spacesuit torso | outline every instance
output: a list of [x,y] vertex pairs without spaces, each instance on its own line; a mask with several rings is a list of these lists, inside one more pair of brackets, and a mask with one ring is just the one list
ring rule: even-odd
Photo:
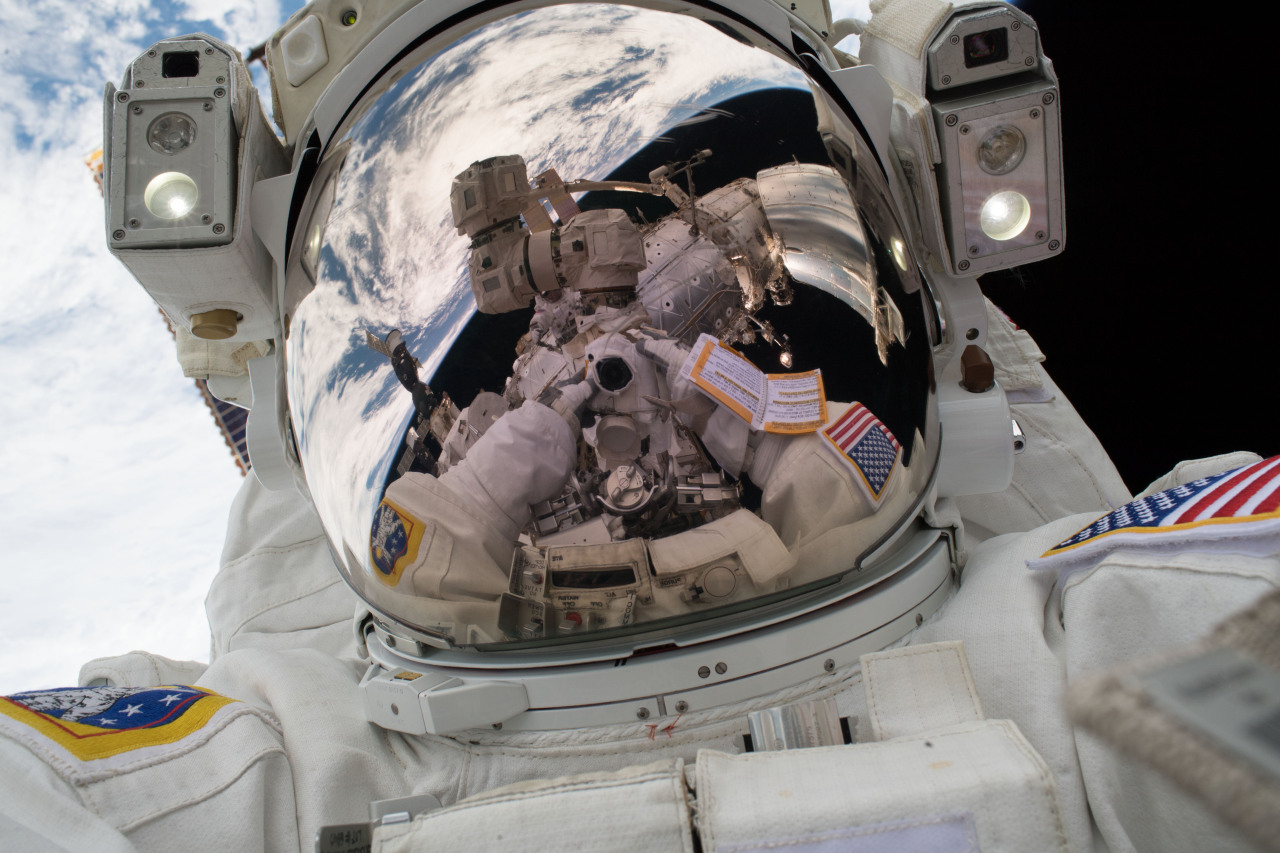
[[[941,610],[888,652],[751,702],[594,728],[528,733],[485,727],[448,736],[406,735],[368,724],[356,688],[365,670],[350,623],[356,600],[335,575],[313,514],[299,498],[246,483],[233,511],[223,566],[207,598],[215,655],[208,669],[139,653],[91,662],[81,674],[86,689],[14,698],[0,719],[9,848],[160,849],[214,844],[229,849],[310,849],[321,827],[330,827],[323,850],[343,850],[373,801],[398,800],[382,812],[421,810],[402,798],[428,793],[444,807],[377,827],[374,849],[694,849],[759,850],[783,844],[800,849],[905,849],[1243,849],[1240,835],[1157,775],[1072,726],[1063,707],[1064,692],[1077,675],[1188,643],[1280,583],[1280,565],[1274,556],[1230,554],[1230,547],[1202,545],[1172,554],[1166,545],[1102,550],[1062,571],[1029,571],[1026,565],[1129,497],[1099,446],[1036,362],[1041,358],[1030,338],[992,314],[991,345],[1004,382],[1033,402],[1015,403],[1015,414],[1033,438],[1006,493],[941,503],[932,522],[972,530],[961,586]],[[853,731],[853,745],[744,754],[745,717],[750,711],[833,697]],[[1256,460],[1242,454],[1182,466],[1157,486],[1170,487]]]

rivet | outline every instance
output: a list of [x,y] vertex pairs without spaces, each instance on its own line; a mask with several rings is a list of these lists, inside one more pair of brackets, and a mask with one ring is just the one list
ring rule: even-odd
[[218,76],[215,81],[218,84],[222,84],[226,82],[226,78],[222,76]]
[[832,672],[835,668],[835,663],[833,659],[829,658],[824,661],[823,667],[826,672]]
[[1029,67],[1034,66],[1036,61],[1035,57],[1029,56],[1025,59],[1024,64]]
[[977,339],[980,335],[979,329],[973,328],[969,328],[966,333],[966,339],[972,341]]
[[212,48],[206,48],[204,52],[206,56],[207,55],[213,55],[214,51]]
[[957,35],[952,35],[949,40],[951,45],[956,45],[960,43],[960,37]]
[[492,728],[495,730],[501,730],[503,727],[503,723],[499,722],[497,723],[492,724]]
[[138,88],[142,88],[146,86],[146,80],[136,80],[134,85]]
[[117,95],[117,100],[122,103],[126,102],[130,99],[130,95],[126,92],[119,92]]
[[147,55],[153,58],[157,56],[157,51],[153,49],[148,51]]
[[948,115],[945,119],[945,124],[950,127],[955,126],[958,122],[958,117],[955,115]]
[[1011,30],[1016,31],[1020,30],[1022,25],[1020,21],[1015,21],[1011,23]]
[[675,710],[679,713],[685,713],[688,709],[688,703],[682,700],[675,703]]
[[718,662],[715,666],[715,670],[717,674],[725,674],[727,671],[727,665],[722,662]]
[[915,616],[915,625],[918,627],[923,624],[924,618],[922,614],[918,613]]
[[217,88],[214,92],[215,97],[224,97],[226,93],[224,88]]
[[213,224],[212,231],[216,234],[223,234],[225,231],[225,225],[221,223]]
[[647,719],[650,715],[650,710],[646,707],[642,707],[637,710],[636,714],[637,718],[642,719]]
[[391,712],[395,715],[399,714],[398,706],[393,702],[390,707]]
[[709,677],[710,673],[710,668],[704,665],[698,668],[698,676],[704,679]]
[[1047,93],[1042,96],[1042,103],[1046,105],[1052,104],[1055,99],[1054,93]]
[[944,75],[941,79],[942,85],[950,85],[952,78],[948,75]]
[[967,260],[963,260],[958,263],[958,268],[961,272],[966,271],[970,268],[970,262]]
[[118,229],[112,233],[115,240],[120,240],[124,239],[126,235],[125,231],[121,229]]
[[1057,239],[1049,241],[1048,248],[1051,251],[1056,251],[1060,247],[1060,243]]

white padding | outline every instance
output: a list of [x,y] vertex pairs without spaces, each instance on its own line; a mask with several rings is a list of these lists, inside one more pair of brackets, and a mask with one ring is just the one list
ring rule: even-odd
[[862,656],[861,661],[869,719],[874,740],[883,741],[959,724],[980,721],[985,717],[961,641],[948,641],[919,646],[911,646]]
[[[950,850],[960,831],[970,823],[977,841],[967,849],[993,853],[1004,851],[1067,851],[1067,845],[1052,779],[1044,763],[1010,720],[971,723],[887,742],[737,755],[704,750],[699,753],[696,772],[699,833],[704,853],[802,849],[879,850],[850,842],[881,832],[901,833],[902,849]],[[911,833],[928,827],[939,846],[908,846]],[[833,847],[815,846],[823,838],[832,838]]]
[[412,822],[376,829],[373,853],[427,853],[433,851],[488,853],[495,850],[560,851],[576,849],[598,851],[693,851],[692,828],[684,780],[683,761],[676,759],[610,772],[515,784],[464,800],[452,807],[422,815]]

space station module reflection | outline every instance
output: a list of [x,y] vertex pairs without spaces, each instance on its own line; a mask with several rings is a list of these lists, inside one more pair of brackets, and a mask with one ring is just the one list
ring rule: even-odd
[[[79,687],[14,695],[0,705],[1,808],[12,843],[171,850],[216,827],[234,849],[686,849],[1175,850],[1274,842],[1274,775],[1264,756],[1276,660],[1264,637],[1280,616],[1274,601],[1232,617],[1280,583],[1280,461],[1238,454],[1185,464],[1133,500],[1102,448],[1042,368],[1036,343],[982,298],[976,275],[1056,255],[1065,248],[1057,79],[1029,16],[1006,4],[889,0],[867,22],[833,21],[826,3],[725,0],[717,4],[319,3],[303,8],[266,44],[278,138],[236,51],[205,35],[165,40],[138,58],[107,96],[107,241],[175,324],[216,351],[265,353],[209,388],[248,408],[253,475],[234,506],[223,565],[207,597],[215,658],[209,666],[136,653],[90,662]],[[1208,775],[1167,760],[1170,731]],[[835,46],[859,32],[858,58]]]

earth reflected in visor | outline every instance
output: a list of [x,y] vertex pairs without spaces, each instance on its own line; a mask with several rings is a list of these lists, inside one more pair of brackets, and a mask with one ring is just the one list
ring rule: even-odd
[[526,12],[422,45],[380,76],[353,107],[323,153],[299,220],[285,288],[289,407],[307,484],[344,577],[386,627],[427,644],[482,649],[628,641],[741,625],[799,596],[846,594],[874,580],[860,559],[913,516],[936,463],[938,438],[929,353],[937,334],[932,304],[889,201],[881,167],[855,128],[821,87],[742,25],[625,7],[572,5]]

